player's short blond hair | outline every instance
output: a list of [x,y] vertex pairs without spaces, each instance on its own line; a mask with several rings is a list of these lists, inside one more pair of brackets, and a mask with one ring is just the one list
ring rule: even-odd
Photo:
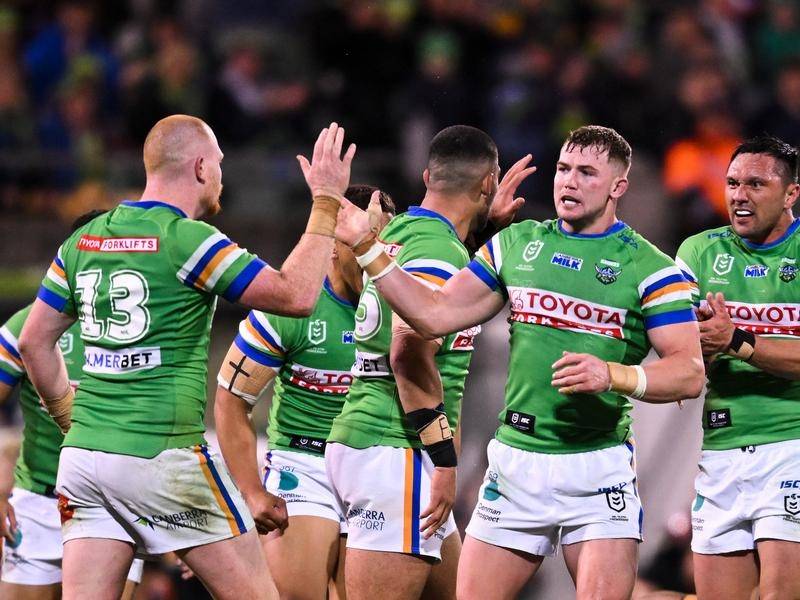
[[214,138],[209,126],[202,120],[196,117],[180,114],[176,114],[161,119],[150,130],[144,143],[143,155],[145,170],[148,175],[175,168],[189,158],[192,151],[196,149],[197,142],[204,143]]

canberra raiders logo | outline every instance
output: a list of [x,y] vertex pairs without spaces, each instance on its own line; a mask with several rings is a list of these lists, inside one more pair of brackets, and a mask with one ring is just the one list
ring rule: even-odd
[[595,264],[596,275],[596,279],[606,286],[615,282],[621,273],[620,265],[616,262],[602,259],[599,264],[601,265]]
[[795,259],[784,257],[779,268],[779,277],[782,281],[787,283],[793,281],[797,277],[798,269]]

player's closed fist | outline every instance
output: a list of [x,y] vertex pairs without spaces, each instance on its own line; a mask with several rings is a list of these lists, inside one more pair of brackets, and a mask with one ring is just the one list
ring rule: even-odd
[[551,383],[561,394],[574,394],[579,393],[594,394],[608,391],[610,384],[610,376],[608,364],[604,361],[590,354],[564,352],[561,358],[552,365],[554,371]]
[[246,501],[249,509],[254,520],[259,534],[266,534],[275,530],[284,531],[288,525],[288,515],[285,501],[281,498],[265,491],[261,494],[252,497],[248,497]]

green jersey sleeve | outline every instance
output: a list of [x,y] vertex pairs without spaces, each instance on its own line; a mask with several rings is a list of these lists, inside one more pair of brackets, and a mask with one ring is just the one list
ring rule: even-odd
[[501,259],[501,235],[503,231],[496,234],[479,249],[472,261],[468,264],[467,268],[490,288],[506,297],[507,292],[500,273]]
[[691,291],[693,304],[698,307],[700,303],[700,296],[698,278],[696,274],[699,270],[698,251],[696,237],[691,237],[684,241],[679,248],[675,260],[683,276],[689,283]]
[[8,386],[13,387],[17,384],[24,374],[24,367],[18,349],[18,338],[24,324],[26,318],[30,311],[30,307],[26,307],[13,315],[0,329],[0,381]]
[[[449,241],[444,244],[438,236],[423,234],[416,239],[402,248],[396,257],[396,261],[403,270],[409,273],[433,286],[441,287],[468,262],[468,255],[463,247]],[[429,258],[433,255],[437,258]]]
[[691,286],[679,269],[671,259],[653,247],[653,252],[645,254],[635,263],[640,281],[638,288],[645,328],[648,330],[667,325],[694,321],[695,317],[692,309]]
[[178,241],[170,247],[172,261],[179,281],[188,287],[223,297],[232,302],[236,302],[247,287],[266,263],[253,254],[240,247],[215,228],[205,223],[189,219],[179,219],[172,224],[175,229],[170,238]]
[[64,254],[74,238],[70,237],[62,244],[48,269],[36,296],[59,312],[76,315],[75,308],[64,258]]

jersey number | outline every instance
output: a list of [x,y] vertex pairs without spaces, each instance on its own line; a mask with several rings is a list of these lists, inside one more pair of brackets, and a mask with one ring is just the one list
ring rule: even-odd
[[97,291],[103,277],[102,270],[93,269],[79,272],[76,277],[77,292],[80,296],[80,307],[79,312],[81,324],[82,338],[89,340],[98,340],[104,337],[109,340],[119,342],[132,342],[141,339],[147,332],[150,322],[150,314],[146,306],[149,296],[149,291],[146,280],[139,272],[131,270],[123,270],[112,273],[109,278],[110,283],[108,292],[111,314],[107,319],[97,319],[96,312]]

